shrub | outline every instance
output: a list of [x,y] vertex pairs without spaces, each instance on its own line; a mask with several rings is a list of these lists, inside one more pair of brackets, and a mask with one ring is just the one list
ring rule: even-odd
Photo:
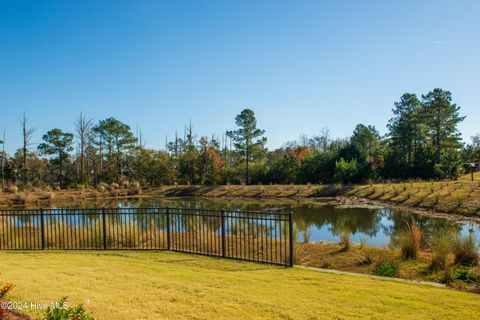
[[[7,284],[2,287],[0,287],[0,301],[2,301],[6,296],[13,288],[13,285],[11,284]],[[5,314],[5,310],[2,308],[0,308],[0,319],[3,319]]]
[[2,299],[13,289],[13,285],[11,284],[8,284],[4,285],[4,286],[0,288],[0,299]]
[[478,246],[474,235],[471,231],[468,236],[460,236],[455,239],[453,247],[454,259],[455,264],[463,265],[468,266],[474,266],[479,263],[479,259]]
[[68,308],[67,298],[65,297],[58,302],[58,307],[54,308],[48,307],[45,311],[42,319],[45,320],[93,320],[93,318],[87,314],[83,307],[81,303],[73,309]]
[[435,271],[444,270],[448,270],[448,260],[451,250],[452,240],[449,234],[444,230],[442,230],[432,235],[431,246],[433,254],[432,259],[430,265],[430,270]]
[[399,240],[400,247],[401,253],[402,258],[407,260],[410,259],[416,259],[418,255],[419,248],[420,248],[421,235],[421,231],[416,223],[412,217],[411,224],[407,223],[407,228],[400,233]]
[[454,280],[461,280],[467,282],[476,282],[480,281],[480,279],[475,273],[471,272],[470,268],[469,268],[465,266],[458,266],[451,269],[451,279]]
[[392,263],[393,262],[384,261],[377,266],[374,272],[375,275],[387,277],[395,277],[397,273],[397,268],[396,264]]

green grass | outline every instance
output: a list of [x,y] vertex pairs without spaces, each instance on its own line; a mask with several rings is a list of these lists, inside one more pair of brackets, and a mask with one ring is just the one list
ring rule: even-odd
[[0,282],[11,282],[16,285],[10,297],[10,301],[31,301],[45,303],[57,300],[67,294],[71,303],[91,302],[85,307],[96,319],[233,319],[256,319],[275,318],[298,319],[408,319],[472,319],[478,316],[480,300],[478,295],[419,285],[347,275],[334,274],[299,268],[286,268],[168,252],[4,252],[0,253]]

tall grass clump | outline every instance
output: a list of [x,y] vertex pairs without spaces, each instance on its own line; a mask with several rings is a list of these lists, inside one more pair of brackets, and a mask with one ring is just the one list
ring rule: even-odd
[[479,259],[478,244],[472,231],[468,235],[464,236],[459,236],[455,239],[453,247],[454,259],[455,264],[463,265],[468,266],[475,266],[479,264]]
[[410,223],[406,222],[407,228],[400,233],[399,240],[400,249],[402,258],[406,260],[412,260],[417,258],[420,247],[421,237],[422,236],[421,231],[419,227],[416,223],[413,217]]
[[351,238],[348,232],[343,232],[339,243],[342,247],[341,251],[343,252],[347,252],[351,250],[352,244]]
[[452,243],[452,239],[449,233],[445,230],[441,230],[432,235],[432,238],[430,244],[433,253],[430,264],[430,270],[435,271],[448,270],[449,259],[451,251]]

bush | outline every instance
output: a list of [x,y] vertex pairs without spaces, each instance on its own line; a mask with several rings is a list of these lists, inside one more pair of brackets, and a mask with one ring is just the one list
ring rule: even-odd
[[451,250],[452,240],[449,234],[445,230],[441,230],[433,235],[431,242],[431,246],[433,254],[432,259],[430,265],[430,270],[434,271],[447,270],[448,266],[448,261]]
[[455,264],[467,266],[474,266],[479,263],[479,259],[478,246],[475,238],[473,233],[468,234],[470,235],[464,236],[460,236],[455,239],[453,247],[454,256],[454,260]]
[[411,259],[416,259],[418,255],[419,248],[420,248],[421,235],[421,231],[416,223],[412,217],[411,224],[407,223],[407,229],[401,232],[399,237],[399,241],[401,253],[402,258],[406,260]]
[[480,278],[470,270],[471,269],[465,266],[458,266],[451,269],[451,279],[454,280],[461,280],[467,282],[476,282],[480,281]]
[[42,319],[45,320],[93,320],[93,318],[88,315],[83,308],[83,304],[80,304],[73,309],[68,308],[67,297],[63,297],[58,304],[59,307],[55,308],[47,308],[45,311]]
[[13,288],[13,285],[11,284],[8,284],[4,285],[4,286],[0,288],[0,300],[4,298]]
[[381,263],[377,266],[377,267],[374,272],[375,275],[387,277],[395,277],[397,274],[397,265],[391,262],[386,261]]
[[[2,287],[0,287],[0,301],[3,301],[3,297],[4,299],[8,293],[13,289],[13,285],[11,284],[7,284]],[[0,309],[0,319],[3,319],[5,315],[5,310],[1,308]]]

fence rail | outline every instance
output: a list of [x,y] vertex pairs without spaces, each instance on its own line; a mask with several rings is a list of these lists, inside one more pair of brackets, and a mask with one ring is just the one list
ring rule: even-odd
[[291,213],[271,213],[261,212],[171,208],[117,208],[5,210],[0,210],[0,250],[168,250],[282,265],[293,265],[293,230]]

